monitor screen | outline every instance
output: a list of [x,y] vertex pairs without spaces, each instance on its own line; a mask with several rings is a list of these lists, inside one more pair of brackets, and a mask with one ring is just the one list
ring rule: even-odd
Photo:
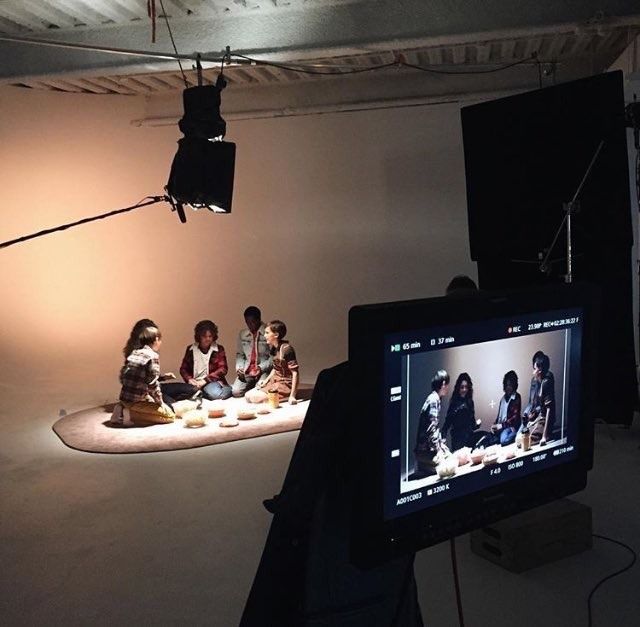
[[384,518],[390,519],[461,497],[476,491],[575,459],[579,453],[577,443],[583,312],[581,308],[551,310],[461,324],[427,327],[384,335],[384,431],[385,487]]

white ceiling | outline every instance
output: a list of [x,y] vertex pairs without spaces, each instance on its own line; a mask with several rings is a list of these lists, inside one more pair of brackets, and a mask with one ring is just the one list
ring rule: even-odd
[[[320,106],[376,100],[434,98],[463,94],[524,89],[585,76],[608,68],[640,31],[640,2],[636,0],[573,0],[545,2],[522,0],[166,0],[156,0],[156,41],[152,42],[152,22],[147,13],[147,0],[0,0],[0,82],[34,88],[96,93],[158,96],[179,94],[185,85],[176,61],[153,57],[173,52],[162,8],[163,4],[180,55],[202,54],[207,59],[220,58],[226,46],[253,59],[310,65],[336,72],[394,62],[401,55],[408,62],[443,74],[396,67],[354,75],[332,76],[305,75],[280,68],[234,64],[225,68],[232,109],[247,108],[247,93],[251,93],[252,107],[283,109],[289,103]],[[204,82],[215,80],[220,64],[204,62]],[[187,80],[195,83],[191,60],[186,60]],[[517,61],[525,61],[505,71],[486,73]],[[43,41],[68,45],[44,46]]]

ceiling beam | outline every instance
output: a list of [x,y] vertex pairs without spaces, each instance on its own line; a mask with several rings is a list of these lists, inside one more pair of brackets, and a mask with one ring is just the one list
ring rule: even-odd
[[[528,0],[486,0],[474,11],[462,10],[462,3],[449,0],[379,0],[371,3],[364,0],[345,4],[324,3],[301,9],[275,10],[220,17],[199,18],[194,15],[172,19],[171,25],[179,52],[185,54],[199,52],[218,57],[227,45],[234,51],[258,58],[287,61],[436,45],[462,44],[492,38],[550,34],[588,28],[605,29],[622,25],[640,25],[640,6],[636,0],[583,0],[579,3],[554,1],[533,3]],[[145,59],[94,51],[44,47],[33,44],[0,41],[0,81],[6,82],[29,78],[69,74],[113,74],[166,71],[177,64],[152,58]],[[81,28],[38,31],[29,35],[56,41],[92,46],[145,51],[152,53],[173,52],[163,20],[158,22],[157,43],[151,44],[151,28],[147,19],[135,22]],[[122,13],[121,6],[113,15]]]

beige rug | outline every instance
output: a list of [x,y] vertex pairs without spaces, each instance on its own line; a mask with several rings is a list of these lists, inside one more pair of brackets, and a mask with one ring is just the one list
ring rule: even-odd
[[[220,427],[221,419],[207,419],[205,426],[196,428],[185,428],[181,419],[169,424],[125,428],[112,426],[109,422],[113,405],[90,408],[62,417],[53,425],[53,429],[65,445],[77,450],[96,453],[136,453],[177,450],[207,446],[220,443],[291,431],[300,429],[310,401],[304,400],[293,406],[286,403],[264,415],[259,415],[253,420],[238,420],[238,427]],[[238,408],[247,406],[245,400],[232,398],[224,401],[227,417],[236,417]]]

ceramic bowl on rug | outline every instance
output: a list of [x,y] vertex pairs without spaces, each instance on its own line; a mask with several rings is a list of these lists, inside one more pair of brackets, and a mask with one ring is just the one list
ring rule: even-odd
[[237,418],[240,420],[248,420],[255,419],[256,415],[255,410],[247,407],[237,409]]
[[189,400],[175,401],[172,406],[177,417],[182,418],[188,411],[197,409],[198,405],[197,401]]
[[498,454],[494,451],[490,451],[483,456],[482,463],[485,465],[489,465],[496,464],[498,461]]
[[440,462],[436,467],[436,471],[439,477],[442,479],[453,477],[456,473],[456,471],[458,464],[458,458],[453,455],[447,455]]
[[212,401],[204,400],[202,407],[203,409],[207,410],[209,418],[220,418],[224,416],[226,412],[224,402],[220,400],[216,400]]
[[268,397],[267,393],[263,390],[254,388],[245,394],[245,401],[249,403],[256,404],[262,403],[267,401]]
[[456,452],[455,454],[458,460],[458,465],[461,466],[465,465],[471,462],[470,449],[469,447],[464,447]]
[[208,415],[207,411],[202,409],[193,409],[188,411],[184,414],[182,418],[183,422],[183,426],[187,428],[194,428],[201,427],[205,426]]

